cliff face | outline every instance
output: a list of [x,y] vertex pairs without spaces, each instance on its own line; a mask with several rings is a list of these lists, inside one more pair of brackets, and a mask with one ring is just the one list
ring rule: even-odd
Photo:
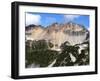
[[63,24],[61,24],[55,23],[45,28],[39,25],[40,26],[33,25],[29,25],[31,26],[26,27],[26,32],[25,30],[26,34],[26,40],[46,40],[48,43],[48,41],[54,44],[54,47],[51,49],[60,49],[58,48],[62,45],[61,44],[67,41],[71,44],[69,45],[72,45],[79,44],[83,42],[87,39],[87,35],[89,35],[88,29],[87,31],[84,27],[84,26],[70,22],[69,23]]

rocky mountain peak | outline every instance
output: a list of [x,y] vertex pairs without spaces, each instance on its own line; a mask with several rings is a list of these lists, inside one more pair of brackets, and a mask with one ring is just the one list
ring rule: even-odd
[[40,28],[45,29],[51,31],[62,31],[67,30],[76,31],[80,31],[84,29],[86,30],[84,26],[79,24],[77,24],[73,22],[69,21],[71,22],[63,23],[65,24],[60,24],[56,22],[52,24],[47,27],[44,27],[40,25],[36,25],[32,24],[33,25],[26,26],[26,31],[34,29],[42,29]]
[[74,45],[80,43],[81,43],[86,39],[88,39],[87,36],[89,32],[87,32],[87,31],[84,27],[84,26],[71,22],[69,22],[64,24],[54,23],[47,27],[44,27],[40,25],[31,25],[27,27],[26,28],[26,37],[30,39],[37,40],[47,40],[54,44],[54,45],[58,46],[59,49],[60,45],[66,41],[67,41],[71,44]]
[[31,24],[31,25],[26,26],[25,29],[27,31],[29,31],[35,29],[43,29],[44,27],[40,25]]

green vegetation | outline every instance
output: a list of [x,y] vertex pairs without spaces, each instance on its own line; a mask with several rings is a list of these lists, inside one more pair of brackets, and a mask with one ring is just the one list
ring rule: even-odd
[[[49,42],[48,44],[45,40],[40,40],[38,41],[30,41],[32,42],[28,41],[26,43],[26,67],[31,64],[33,63],[36,64],[40,65],[40,67],[47,67],[57,56],[58,52],[57,51],[49,50],[49,48],[53,46],[52,43]],[[30,43],[32,43],[32,46],[30,46]]]
[[[80,45],[83,45],[84,44],[88,46],[81,50],[81,52],[80,54],[78,50],[80,49],[79,45],[73,45],[75,46],[67,45],[70,43],[66,42],[62,44],[61,47],[62,51],[60,55],[59,53],[59,57],[58,55],[56,63],[55,62],[54,66],[68,66],[81,65],[88,65],[89,63],[89,42],[85,42]],[[70,56],[71,53],[76,59],[76,60],[77,61],[73,62]]]
[[[26,64],[25,64],[27,68],[29,64],[30,65],[34,63],[35,64],[41,65],[39,66],[42,67],[47,67],[49,65],[56,59],[56,61],[53,66],[54,67],[63,66],[67,66],[82,65],[89,65],[89,42],[85,42],[81,44],[73,45],[73,46],[68,42],[67,41],[63,43],[60,47],[62,51],[60,52],[52,50],[49,49],[53,47],[53,44],[51,42],[47,42],[44,40],[40,40],[38,41],[26,41]],[[83,45],[87,45],[83,50],[82,48],[80,54],[79,52],[80,46],[82,46]],[[71,53],[75,58],[76,60],[73,62],[70,55]]]

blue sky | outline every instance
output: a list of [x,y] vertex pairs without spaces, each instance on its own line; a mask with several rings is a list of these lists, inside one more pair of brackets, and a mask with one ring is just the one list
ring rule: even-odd
[[72,22],[83,25],[88,29],[89,29],[89,16],[88,15],[84,15],[70,14],[58,14],[44,13],[40,13],[26,12],[26,25],[34,24],[37,25],[41,25],[45,27],[46,27],[52,24],[53,23],[57,22],[58,23],[66,23],[71,21]]

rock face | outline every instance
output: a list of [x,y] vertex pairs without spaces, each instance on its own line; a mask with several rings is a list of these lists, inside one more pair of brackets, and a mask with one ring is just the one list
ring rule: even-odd
[[74,23],[70,22],[63,24],[54,23],[51,25],[47,27],[46,28],[41,26],[42,25],[31,25],[27,26],[25,31],[26,33],[26,40],[47,40],[45,41],[50,42],[54,44],[53,48],[51,49],[59,49],[62,43],[66,42],[67,41],[71,44],[69,45],[73,45],[83,43],[87,38],[87,37],[89,34],[88,30],[86,30],[84,26]]
[[51,25],[47,27],[43,27],[40,25],[30,25],[25,28],[26,39],[25,44],[26,47],[25,48],[26,55],[25,62],[25,67],[27,68],[31,68],[48,67],[53,67],[74,66],[89,65],[90,62],[89,57],[89,32],[84,26],[74,23],[70,22],[68,23],[62,24],[54,23]]

